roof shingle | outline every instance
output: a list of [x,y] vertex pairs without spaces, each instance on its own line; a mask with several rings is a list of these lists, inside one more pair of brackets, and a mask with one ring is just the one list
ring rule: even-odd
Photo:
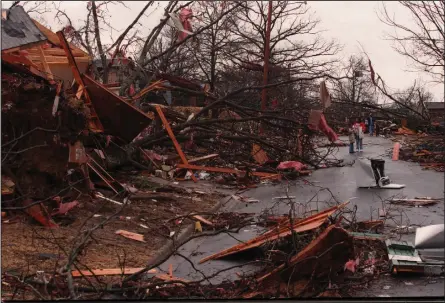
[[38,29],[30,17],[24,10],[22,6],[16,6],[8,10],[2,10],[2,18],[1,22],[2,28],[2,37],[1,41],[2,47],[2,51],[27,45],[34,45],[37,43],[42,43],[47,40],[46,36]]

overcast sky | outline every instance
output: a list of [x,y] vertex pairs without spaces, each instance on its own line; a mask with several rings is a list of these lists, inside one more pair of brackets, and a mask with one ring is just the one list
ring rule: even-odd
[[[374,1],[308,1],[307,3],[321,21],[321,28],[325,30],[323,38],[334,38],[344,46],[339,58],[346,59],[352,54],[361,55],[362,51],[361,44],[371,59],[374,69],[392,89],[405,89],[417,79],[428,81],[428,75],[409,72],[411,62],[391,49],[391,42],[384,39],[387,32],[391,32],[391,28],[382,23],[377,16],[377,12],[382,6],[382,2]],[[124,30],[138,14],[146,2],[142,1],[125,1],[127,7],[109,5],[111,21],[116,30]],[[75,24],[86,16],[86,1],[64,1],[62,5]],[[159,9],[155,11],[149,10],[142,20],[143,26],[142,30],[147,33],[158,23],[163,11]],[[386,2],[389,11],[395,15],[398,21],[402,21],[408,25],[412,21],[410,15],[395,2]],[[444,85],[429,85],[428,89],[435,95],[435,101],[442,101],[444,97]],[[62,27],[54,18],[54,12],[43,15],[53,30],[58,30]],[[9,7],[13,1],[2,1],[3,8]],[[165,2],[154,5],[158,7],[164,6]],[[116,32],[112,36],[116,36],[120,33]]]

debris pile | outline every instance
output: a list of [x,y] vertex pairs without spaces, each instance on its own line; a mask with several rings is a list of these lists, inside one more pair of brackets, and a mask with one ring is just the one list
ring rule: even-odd
[[[189,116],[183,114],[180,110],[159,104],[145,103],[145,111],[133,106],[134,100],[123,99],[87,74],[83,74],[78,64],[79,56],[77,49],[70,45],[62,32],[54,33],[38,25],[48,36],[51,53],[57,52],[59,56],[64,52],[68,67],[72,70],[73,86],[67,87],[66,82],[48,69],[45,74],[37,74],[28,66],[21,64],[21,59],[27,58],[28,54],[11,51],[15,59],[2,62],[3,103],[2,108],[2,129],[4,178],[13,182],[17,196],[28,197],[32,203],[61,195],[63,203],[76,201],[78,195],[84,193],[100,199],[94,192],[101,191],[104,196],[117,195],[123,198],[130,193],[123,184],[129,183],[127,170],[137,170],[142,177],[152,175],[173,181],[190,180],[213,180],[217,183],[245,188],[253,187],[255,183],[267,180],[277,180],[311,174],[306,165],[316,166],[322,159],[312,141],[318,129],[326,133],[333,142],[338,136],[330,129],[322,113],[310,119],[317,127],[308,127],[306,119],[294,114],[282,115],[279,111],[265,115],[255,109],[232,104],[226,96],[219,99],[205,92],[200,93],[214,102],[209,105],[193,110]],[[3,204],[10,207],[20,205],[20,200],[10,193],[14,205]],[[208,118],[209,110],[219,112],[219,118]]]
[[[261,214],[213,210],[224,194],[187,187],[193,182],[206,187],[211,180],[220,190],[237,189],[228,195],[238,207],[261,205],[260,200],[242,196],[240,192],[265,183],[284,181],[310,175],[313,169],[344,166],[343,160],[328,159],[331,150],[346,146],[328,124],[323,111],[332,103],[325,82],[320,85],[320,105],[303,108],[261,110],[235,102],[236,96],[245,91],[259,91],[258,87],[242,89],[218,96],[199,84],[167,73],[154,74],[154,80],[132,97],[123,98],[90,73],[90,56],[68,42],[63,31],[55,33],[34,21],[19,6],[10,10],[9,17],[2,17],[2,26],[24,19],[32,42],[14,37],[2,44],[2,223],[9,227],[2,230],[2,241],[10,248],[2,253],[2,283],[7,298],[13,300],[17,292],[32,293],[41,299],[77,298],[79,293],[86,299],[112,293],[127,298],[241,298],[338,297],[390,270],[403,270],[403,258],[388,260],[402,244],[382,241],[387,237],[380,233],[385,226],[385,220],[358,221],[346,207],[349,202],[331,204],[323,211],[313,210],[293,201],[296,197],[287,195],[272,198],[274,204],[285,203],[288,214],[273,215],[266,210]],[[402,126],[392,134],[404,136],[394,147],[393,160],[418,161],[427,168],[444,169],[443,138],[417,134]],[[181,253],[180,247],[192,239],[225,233],[231,236],[248,226],[246,232],[263,231],[246,241],[237,240],[236,245],[210,255],[204,255],[195,263]],[[211,276],[196,267],[214,260],[237,256],[244,251],[251,260],[247,265],[255,265],[256,271],[249,274],[237,272],[231,281],[209,282],[220,273],[237,267],[225,268]],[[199,280],[188,280],[174,276],[173,264],[168,264],[168,272],[160,268],[171,256],[184,258],[203,278]],[[421,207],[438,204],[439,198],[417,197],[413,199],[391,199],[388,204]],[[181,106],[172,106],[171,91],[188,96],[189,102],[181,100]],[[166,105],[154,92],[167,91]],[[404,248],[414,254],[415,249],[406,244]],[[303,212],[295,212],[296,204],[304,208]],[[51,68],[60,63],[62,69]]]
[[423,169],[432,169],[442,173],[445,168],[445,142],[443,136],[438,136],[423,134],[418,135],[405,136],[401,139],[397,139],[400,143],[398,159],[406,161],[415,162],[420,163]]

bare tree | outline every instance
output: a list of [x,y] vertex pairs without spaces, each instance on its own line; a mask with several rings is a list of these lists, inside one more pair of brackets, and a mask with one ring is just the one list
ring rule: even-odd
[[[326,72],[334,61],[333,56],[338,52],[339,48],[334,41],[324,41],[320,35],[321,31],[317,29],[320,21],[314,17],[306,3],[285,1],[274,1],[272,6],[270,48],[270,64],[274,66],[285,67],[294,74],[310,74]],[[232,54],[233,61],[239,64],[248,64],[255,63],[263,65],[266,41],[266,26],[268,7],[267,2],[261,1],[251,1],[241,14],[234,16],[232,25],[234,34],[238,37],[239,51],[235,56]]]
[[106,36],[117,30],[113,26],[110,21],[111,18],[108,7],[110,5],[119,5],[126,8],[126,3],[119,1],[86,1],[87,14],[82,25],[76,28],[68,12],[62,8],[63,2],[56,5],[56,20],[65,25],[64,32],[70,42],[81,48],[85,49],[92,58],[99,58],[103,68],[101,74],[93,63],[93,71],[97,78],[101,79],[104,83],[108,83],[109,70],[113,60],[108,60],[115,58],[118,54],[122,54],[123,50],[127,48],[138,41],[139,30],[136,27],[144,14],[155,1],[148,1],[136,17],[122,32],[114,42],[107,46],[104,42]]
[[[179,1],[170,1],[164,10],[164,16],[159,23],[150,33],[146,39],[145,37],[143,45],[136,61],[138,66],[144,68],[148,66],[153,62],[160,59],[165,62],[173,54],[176,49],[185,45],[196,38],[227,15],[231,13],[243,3],[237,2],[229,2],[229,8],[222,13],[214,20],[208,24],[195,29],[193,33],[184,38],[176,42],[168,48],[158,54],[150,55],[149,51],[150,51],[160,35],[162,30],[170,18],[170,14],[179,12],[182,8],[187,7],[193,2],[191,1],[186,3],[178,7]],[[136,76],[133,76],[126,79],[126,80],[121,87],[121,93],[125,93],[130,84],[134,81]],[[153,80],[157,73],[157,70],[151,72],[151,74],[146,82],[149,83]],[[162,66],[166,63],[163,63],[157,66]]]
[[[196,61],[193,53],[194,51],[192,47],[185,47],[183,48],[175,48],[168,57],[159,57],[148,64],[145,69],[152,72],[156,71],[159,73],[165,73],[189,79],[198,79]],[[155,57],[169,48],[177,42],[177,30],[172,27],[166,27],[161,33],[159,38],[153,45],[148,54]]]
[[[335,41],[327,41],[323,40],[318,29],[319,21],[314,17],[306,3],[285,1],[273,1],[271,15],[271,28],[269,50],[269,63],[268,82],[273,83],[284,82],[295,76],[314,75],[319,75],[323,73],[329,73],[335,61],[333,56],[338,52],[339,48]],[[230,48],[226,48],[226,74],[231,70],[236,74],[242,73],[251,74],[249,81],[256,81],[256,85],[262,84],[266,44],[266,28],[268,9],[268,3],[263,1],[249,1],[238,14],[232,16],[231,21],[230,31],[234,37],[230,42]],[[272,88],[267,90],[268,98],[266,103],[268,108],[276,102],[285,108],[295,107],[302,104],[309,96],[313,87],[313,83],[306,83],[298,82]],[[243,97],[255,107],[259,105],[260,95],[257,94]],[[230,77],[225,77],[232,89],[237,89],[243,86],[242,81],[230,83]]]
[[45,14],[51,12],[52,8],[54,7],[55,3],[54,1],[16,1],[9,7],[11,8],[17,5],[21,5],[28,14],[37,21],[42,24],[48,27],[50,27],[45,17],[44,16]]
[[377,96],[375,87],[373,86],[371,78],[369,74],[366,59],[362,57],[350,56],[347,62],[340,71],[340,76],[346,76],[348,79],[335,82],[332,89],[332,94],[335,99],[345,102],[356,103],[362,102],[371,103],[377,103]]
[[186,46],[190,51],[196,61],[202,76],[202,80],[208,83],[210,88],[210,92],[214,92],[217,84],[218,72],[223,69],[224,53],[230,49],[230,43],[235,39],[231,35],[230,31],[231,19],[239,12],[241,7],[234,11],[229,15],[225,15],[222,19],[220,17],[229,7],[228,3],[224,2],[220,2],[196,1],[192,7],[195,18],[195,23],[197,27],[202,27],[210,25],[206,30],[202,32],[196,45],[188,45]]
[[414,119],[418,119],[418,115],[406,108],[404,105],[416,110],[420,114],[425,116],[425,118],[430,119],[430,117],[425,105],[426,102],[432,102],[434,98],[433,94],[425,88],[424,84],[420,82],[415,82],[414,84],[406,89],[397,92],[393,94],[402,104],[394,103],[393,109],[405,115]]
[[394,33],[388,36],[394,43],[394,49],[400,54],[409,58],[414,64],[415,70],[429,73],[432,77],[434,82],[440,83],[444,83],[444,71],[445,65],[444,48],[445,32],[444,28],[445,20],[445,1],[399,1],[400,6],[409,12],[412,20],[411,24],[405,24],[397,20],[396,17],[389,13],[385,4],[383,4],[383,8],[379,14],[380,20],[394,29]]

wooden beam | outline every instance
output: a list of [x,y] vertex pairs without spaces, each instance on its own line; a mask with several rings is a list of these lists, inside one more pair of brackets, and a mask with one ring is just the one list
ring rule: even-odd
[[46,60],[43,50],[41,46],[40,47],[39,45],[38,50],[40,54],[40,59],[44,68],[44,69],[47,74],[47,78],[48,78],[51,84],[52,81],[52,83],[54,82],[54,78],[50,68]]
[[[64,50],[60,48],[47,48],[49,49],[43,49],[45,56],[61,56],[65,58],[66,55],[65,54]],[[73,50],[72,49],[73,56],[77,59],[78,57],[82,57],[89,58],[85,53],[79,51]],[[39,54],[39,50],[36,48],[32,48],[28,50],[27,51],[31,54]]]
[[[166,130],[174,145],[176,150],[182,161],[184,165],[189,165],[188,161],[179,144],[175,137],[171,128],[166,118],[165,117],[161,108],[158,104],[155,107],[158,114]],[[194,176],[192,171],[191,179],[195,182],[197,182],[197,180],[195,176]]]
[[[245,173],[245,171],[232,169],[230,168],[214,167],[210,167],[200,166],[188,164],[178,164],[177,167],[180,168],[184,168],[194,170],[201,170],[211,172],[218,172],[223,173],[236,174]],[[278,174],[273,173],[261,172],[249,172],[249,174],[260,177],[274,177],[278,175]]]
[[[122,271],[122,268],[112,268],[110,269],[102,269],[84,270],[80,271],[76,270],[71,272],[71,273],[73,277],[92,276],[98,276],[117,275],[128,275],[136,273],[140,271],[144,270],[144,268],[124,268]],[[157,269],[152,269],[147,272],[153,274],[157,273]]]
[[42,41],[35,42],[28,44],[12,48],[4,50],[2,50],[2,53],[8,53],[23,50],[27,50],[34,47],[47,43],[47,40],[40,40]]
[[[65,57],[60,56],[44,55],[46,60],[48,64],[69,64],[69,60],[64,56]],[[90,59],[87,57],[75,57],[74,60],[78,63],[89,63]],[[39,56],[32,54],[28,56],[31,60],[35,62],[42,61],[40,54]]]
[[218,157],[219,157],[219,154],[212,154],[208,155],[200,157],[194,158],[189,160],[189,163],[199,162],[200,161],[211,159]]
[[68,59],[69,64],[71,67],[75,81],[78,83],[79,87],[78,94],[75,95],[79,100],[83,94],[85,97],[85,104],[90,108],[89,128],[94,131],[99,132],[103,132],[104,129],[102,124],[92,104],[88,93],[86,89],[79,70],[68,43],[62,31],[58,31],[57,35],[60,41],[60,44],[64,50],[66,55]]

